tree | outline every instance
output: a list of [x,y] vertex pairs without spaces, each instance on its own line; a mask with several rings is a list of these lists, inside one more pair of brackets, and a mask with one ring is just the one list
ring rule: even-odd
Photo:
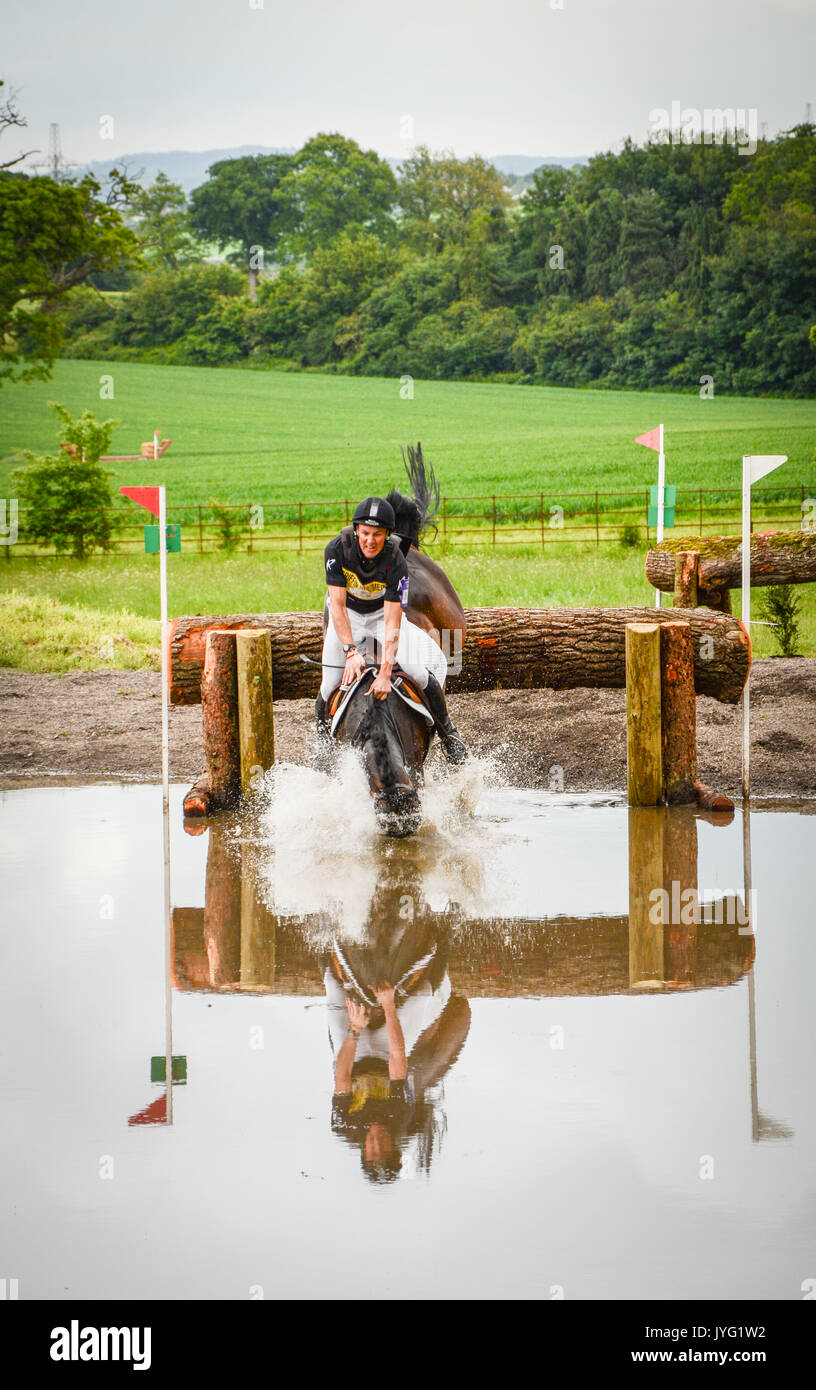
[[139,243],[134,233],[124,224],[120,211],[137,190],[115,170],[111,170],[109,190],[103,199],[101,185],[89,174],[76,184],[0,171],[0,264],[4,267],[0,282],[0,380],[47,378],[61,347],[62,327],[58,312],[70,291],[99,272],[139,262]]
[[513,202],[501,172],[479,155],[460,161],[451,153],[433,154],[423,145],[400,166],[399,197],[402,214],[404,235],[410,244],[423,251],[438,249],[451,242],[462,243],[466,240],[474,213],[485,213],[494,226],[494,240],[506,231],[506,216]]
[[[5,82],[0,79],[0,135],[7,129],[14,127],[27,127],[27,121],[20,113],[17,107],[17,93],[14,88],[9,89],[8,95],[3,97],[2,90],[5,86]],[[8,170],[36,151],[30,150],[22,152],[13,158],[0,163],[0,170]]]
[[149,259],[172,270],[177,270],[182,264],[201,259],[200,250],[192,233],[186,211],[187,201],[183,188],[173,182],[160,170],[150,188],[140,190],[133,200],[134,211],[139,219],[137,230],[142,247]]
[[109,480],[112,475],[99,464],[100,457],[110,446],[115,419],[99,422],[89,410],[76,420],[60,403],[50,403],[61,424],[61,432],[69,448],[56,456],[38,455],[26,450],[27,466],[14,471],[12,477],[24,510],[23,531],[26,540],[54,546],[58,553],[68,553],[84,561],[94,549],[110,550],[114,522],[111,513],[112,496]]
[[284,191],[284,179],[292,165],[292,156],[283,154],[240,157],[216,162],[208,170],[208,181],[192,191],[190,202],[190,221],[194,230],[228,252],[230,263],[247,268],[251,298],[256,298],[259,271],[267,260],[272,263],[280,257],[283,237],[294,228],[294,215],[288,192]]
[[393,214],[398,192],[396,180],[389,165],[372,150],[364,151],[355,141],[334,133],[317,135],[308,141],[293,159],[290,170],[283,180],[281,192],[292,212],[294,220],[293,229],[286,240],[291,255],[309,255],[320,247],[326,248],[343,232],[351,235],[364,230],[384,242],[395,236]]

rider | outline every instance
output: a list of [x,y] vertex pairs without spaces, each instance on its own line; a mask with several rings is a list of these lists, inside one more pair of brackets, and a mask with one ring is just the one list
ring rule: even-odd
[[443,691],[447,670],[445,654],[432,638],[402,613],[408,601],[409,573],[399,536],[390,536],[396,522],[392,505],[384,498],[368,497],[355,508],[351,524],[325,546],[328,619],[322,655],[323,677],[315,707],[319,737],[328,738],[330,731],[325,702],[338,683],[338,673],[343,672],[342,685],[351,686],[363,671],[367,654],[381,663],[369,694],[383,700],[390,692],[392,667],[396,664],[423,692],[436,724],[447,760],[458,764],[466,758],[466,748],[450,718]]

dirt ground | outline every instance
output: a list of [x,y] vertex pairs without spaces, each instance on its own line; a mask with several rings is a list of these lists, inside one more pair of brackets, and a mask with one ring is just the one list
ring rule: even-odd
[[[160,776],[160,676],[153,672],[76,672],[59,677],[0,668],[0,784],[6,787],[43,779],[157,781]],[[478,754],[494,754],[509,784],[558,788],[559,768],[563,770],[563,790],[624,790],[626,781],[625,691],[575,690],[561,692],[505,690],[450,698],[451,713],[467,743]],[[753,663],[751,684],[752,788],[757,796],[816,796],[816,659],[764,659]],[[741,710],[701,696],[698,700],[698,761],[700,778],[719,790],[739,795],[741,756]],[[193,782],[203,768],[200,706],[170,709],[171,780]],[[310,701],[282,701],[276,708],[276,750],[279,760],[308,761],[312,746],[313,707]]]

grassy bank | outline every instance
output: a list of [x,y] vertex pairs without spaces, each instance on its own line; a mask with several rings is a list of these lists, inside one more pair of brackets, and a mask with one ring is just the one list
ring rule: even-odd
[[[158,562],[156,556],[95,558],[88,562],[18,560],[0,567],[0,664],[34,670],[111,669],[158,664]],[[442,563],[466,606],[585,606],[654,605],[654,592],[644,577],[642,551],[620,547],[598,551],[564,546],[542,558],[540,550],[505,552],[480,551],[445,556]],[[323,599],[322,567],[317,556],[203,555],[183,552],[168,559],[169,607],[171,615],[320,609]],[[816,586],[800,586],[802,652],[816,657]],[[757,625],[753,631],[756,656],[773,655],[778,648],[769,629]],[[754,592],[754,611],[758,618],[762,591]],[[739,592],[734,593],[734,608],[739,612]]]

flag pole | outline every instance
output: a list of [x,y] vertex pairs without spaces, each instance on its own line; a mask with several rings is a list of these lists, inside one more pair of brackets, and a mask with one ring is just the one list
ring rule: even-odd
[[[658,489],[656,541],[658,545],[662,542],[664,531],[664,498],[665,476],[664,429],[662,422],[659,427]],[[655,593],[655,608],[662,608],[662,593],[658,587]]]
[[167,1092],[167,1124],[173,1123],[171,955],[171,907],[169,791],[169,675],[166,518],[166,488],[160,485],[159,491],[161,649],[162,786],[163,832],[163,886],[164,908],[165,974],[165,1026],[166,1036],[165,1077]]

